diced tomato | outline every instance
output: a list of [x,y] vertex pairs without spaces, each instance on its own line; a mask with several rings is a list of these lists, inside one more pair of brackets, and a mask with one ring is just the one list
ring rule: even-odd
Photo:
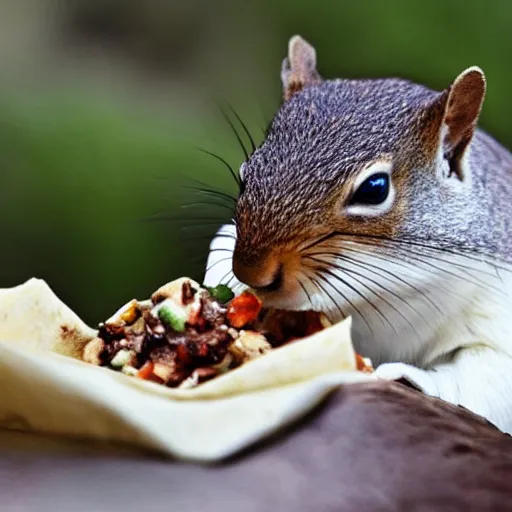
[[156,376],[153,371],[154,369],[154,365],[152,361],[147,361],[138,371],[136,376],[144,380],[148,380],[160,383],[163,383],[163,380]]
[[258,297],[248,291],[244,291],[240,296],[234,298],[229,304],[227,312],[227,318],[230,325],[236,328],[241,328],[256,320],[262,308],[262,303]]
[[151,361],[147,361],[139,370],[136,376],[145,380],[149,379],[153,372],[154,365]]

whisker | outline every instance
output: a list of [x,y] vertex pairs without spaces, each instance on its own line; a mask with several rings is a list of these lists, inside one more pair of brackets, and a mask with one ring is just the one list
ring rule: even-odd
[[203,223],[195,225],[183,226],[182,225],[179,229],[186,232],[188,231],[200,229],[202,228],[211,230],[212,226],[217,226],[219,227],[223,224],[220,222],[214,222],[210,223]]
[[[227,257],[216,261],[217,262],[213,263],[206,268],[206,272],[207,272],[216,266],[217,264],[222,263],[231,259],[231,257]],[[231,270],[230,271],[231,273]]]
[[378,311],[372,303],[354,287],[342,279],[340,279],[334,274],[327,269],[316,269],[316,275],[323,280],[333,288],[336,292],[340,294],[345,301],[354,309],[363,320],[369,329],[373,336],[373,330],[364,315],[361,314],[361,313],[355,304],[339,290],[332,285],[332,283],[322,274],[326,274],[330,275],[341,282],[346,286],[354,291],[358,295],[374,307]]
[[251,146],[253,153],[256,149],[256,146],[252,137],[248,129],[245,124],[241,119],[237,112],[235,110],[229,103],[228,105],[230,109],[237,119],[240,124],[244,130],[251,144]]
[[298,249],[301,252],[305,251],[323,242],[335,237],[339,237],[341,235],[337,232],[333,232],[321,237],[320,237],[304,247],[299,246]]
[[209,189],[197,187],[187,186],[182,186],[182,188],[193,190],[199,193],[228,200],[236,204],[237,198],[226,193],[213,189]]
[[184,216],[186,217],[173,216],[168,218],[177,221],[197,221],[201,222],[202,221],[207,222],[212,221],[211,223],[213,223],[213,221],[217,222],[223,222],[225,223],[230,220],[223,217],[192,217]]
[[[458,262],[452,261],[448,261],[436,255],[430,255],[429,257],[436,260],[440,262],[447,263],[455,267],[458,267],[464,270],[475,271],[477,270],[473,267],[468,266]],[[424,253],[410,248],[407,249],[407,254],[413,254],[421,256],[425,255]],[[484,275],[493,276],[494,278],[494,273],[490,273],[483,270],[478,270],[479,273]],[[474,259],[466,256],[468,255],[459,254],[458,257],[468,258],[472,260]],[[430,248],[428,250],[436,252],[435,250]],[[484,263],[484,261],[479,260],[480,263]]]
[[232,253],[233,251],[231,249],[223,248],[214,248],[209,251],[210,253],[215,252],[228,252]]
[[240,189],[241,185],[240,178],[235,172],[232,166],[223,158],[216,154],[204,149],[197,147],[196,148],[197,150],[210,156],[211,156],[219,161],[227,168],[238,187]]
[[[223,281],[231,274],[232,274],[232,271],[231,269],[219,280],[219,284],[224,282]],[[235,277],[233,274],[232,278],[229,279],[228,284],[232,280],[234,276]]]
[[237,239],[238,238],[234,235],[230,233],[217,233],[215,236],[215,238],[219,237],[224,238],[228,238],[232,239],[236,241]]
[[198,206],[215,206],[227,209],[232,213],[233,213],[234,208],[224,203],[218,203],[211,201],[212,202],[205,201],[201,201],[203,202],[188,203],[184,205],[180,205],[180,208],[194,208]]
[[230,287],[232,286],[231,282],[232,284],[232,281],[234,286],[236,283],[236,277],[233,273],[233,275],[228,281],[226,284],[229,288]]
[[[373,279],[365,275],[348,268],[345,268],[335,263],[329,263],[342,272],[347,272],[350,274],[354,274],[372,283],[399,300],[407,307],[415,313],[418,316],[428,325],[425,319],[417,310],[402,297]],[[384,297],[378,294],[367,285],[366,288],[387,304],[401,316],[411,328],[417,335],[417,330],[408,318],[390,302]],[[366,286],[359,281],[361,285]]]
[[[223,193],[227,193],[224,189],[220,189],[213,185],[190,175],[191,174],[186,174],[178,172],[177,174],[181,176],[184,183],[183,187],[191,186],[189,185],[193,184],[200,189],[204,189]],[[234,199],[237,199],[233,194],[227,194]],[[200,149],[195,147],[194,147],[195,150]],[[188,183],[188,185],[185,184]]]
[[234,134],[244,154],[246,160],[250,159],[249,158],[249,154],[239,134],[235,127],[222,107],[222,106],[218,105],[221,112]]
[[[430,250],[449,254],[462,257],[482,263],[483,262],[494,265],[498,260],[507,265],[503,270],[511,270],[510,263],[494,254],[489,254],[489,251],[479,248],[463,246],[458,245],[454,246],[452,242],[446,241],[449,247],[430,244],[421,239],[416,240],[406,239],[395,239],[381,235],[374,235],[347,233],[337,232],[341,236],[359,238],[373,239],[394,244],[398,244],[421,247]],[[492,263],[487,260],[482,260],[483,257],[492,259]]]
[[[139,220],[145,222],[171,221],[177,221],[175,222],[184,221],[193,221],[195,220],[200,221],[204,219],[200,218],[190,217],[189,218],[185,217],[177,217],[170,213],[159,213]],[[226,218],[221,218],[211,217],[205,220],[210,220],[215,221],[220,224],[225,224],[230,220]]]
[[312,300],[310,295],[301,279],[297,277],[297,280],[302,289],[307,297],[310,304],[312,304]]
[[[213,219],[211,222],[209,221],[190,222],[186,225],[179,226],[179,230],[186,231],[197,229],[202,229],[202,228],[210,230],[212,229],[212,227],[216,228],[214,233],[212,235],[213,239],[215,236],[215,234],[225,223],[225,219],[221,219],[217,220]],[[189,219],[192,220],[198,220],[196,219]],[[170,220],[176,220],[171,218]],[[182,219],[185,221],[186,219]]]
[[[354,271],[348,272],[348,268],[347,271],[355,281],[372,293],[379,299],[387,303],[391,307],[397,311],[411,327],[414,332],[414,328],[410,322],[405,316],[383,297],[377,293],[370,287],[360,280],[353,276],[358,275],[361,277],[365,277],[360,274]],[[370,304],[386,323],[389,325],[396,335],[398,335],[396,328],[382,312],[378,306],[377,306],[365,296],[360,293],[359,294],[366,302]],[[329,274],[334,278],[340,281],[341,283],[346,284],[346,281],[340,276],[338,274],[332,273],[329,270]],[[340,267],[331,264],[322,260],[315,259],[317,262],[331,266],[340,269]],[[366,278],[367,279],[371,281],[370,279]]]
[[[347,316],[339,304],[323,285],[318,281],[315,277],[311,276],[310,279],[312,283],[316,286],[318,290],[325,294],[338,310],[342,318],[346,318]],[[321,276],[317,276],[326,282],[329,283],[326,279]],[[338,291],[342,297],[346,300],[342,293]]]
[[[208,218],[186,217],[177,217],[169,213],[161,214],[157,214],[143,219],[141,220],[146,222],[167,221],[185,222],[192,221],[205,221],[205,226],[208,221],[214,221],[221,224],[226,222],[230,219],[224,218],[220,218],[212,217]],[[210,222],[211,225],[215,222]]]
[[[398,249],[405,253],[405,257],[421,263],[446,274],[454,277],[461,280],[469,282],[477,286],[481,286],[486,289],[495,291],[500,293],[504,293],[500,289],[474,276],[473,275],[471,280],[467,275],[462,276],[452,271],[445,268],[440,267],[418,256],[422,255],[415,252],[416,256],[412,256],[409,250],[405,251],[404,249],[400,248]],[[451,262],[430,256],[428,257],[445,263],[451,266]],[[474,271],[477,269],[470,269]]]
[[206,241],[211,241],[215,238],[228,238],[236,241],[236,237],[235,236],[228,233],[217,233],[213,235],[203,235],[195,237],[190,237],[189,240],[194,241],[199,241],[201,240]]
[[[377,266],[365,261],[364,263],[359,262],[357,259],[341,254],[333,252],[316,252],[310,254],[317,255],[325,255],[344,260],[349,262],[354,265],[366,270],[370,268],[381,277],[386,278],[385,275],[375,271],[381,271],[388,275],[393,277],[398,281],[409,287],[417,293],[425,298],[425,300],[441,314],[443,314],[442,310],[438,306],[427,294],[417,287],[407,281],[388,269]],[[347,250],[358,253],[358,251],[343,246],[343,251]],[[380,259],[387,261],[384,257]],[[362,253],[366,255],[370,253]]]
[[[356,249],[352,247],[343,246],[343,251],[350,251],[377,259],[390,264],[390,258],[376,253],[375,251],[369,251],[361,250],[360,248]],[[448,294],[452,295],[468,303],[471,301],[468,298],[457,293],[451,288],[442,286],[442,284],[435,281],[429,284],[432,287],[437,288]],[[400,257],[400,254],[393,252],[392,257],[397,260],[406,263],[410,263]],[[419,274],[419,270],[412,265],[408,265],[408,271]],[[431,273],[432,275],[436,275],[436,272],[430,269],[418,266],[422,271]],[[381,267],[374,267],[387,272],[391,272]],[[423,294],[426,299],[430,300],[426,294]],[[369,244],[363,244],[361,245],[369,246]],[[338,256],[337,252],[332,254]],[[397,274],[392,274],[398,278]],[[418,291],[422,291],[419,288]]]
[[[389,242],[390,245],[394,246],[392,250],[405,252],[407,258],[420,262],[448,275],[470,282],[475,285],[484,287],[486,289],[495,291],[503,295],[504,293],[501,289],[491,285],[475,276],[470,276],[474,279],[472,281],[467,275],[461,276],[445,268],[442,268],[420,258],[413,256],[408,248],[406,251],[401,245],[405,244],[400,240],[396,240],[385,237],[376,237],[363,235],[334,232],[324,237],[324,240],[319,240],[310,246],[316,245],[322,241],[338,236],[342,240],[354,242],[354,238],[358,244],[376,247],[376,244],[366,241],[365,239],[375,238],[383,242]],[[441,258],[430,255],[430,258],[452,266],[452,263]],[[478,271],[477,269],[470,267],[466,267],[466,270]],[[467,255],[455,253],[458,257],[465,257]],[[427,247],[434,251],[436,247]],[[423,256],[423,254],[414,252],[417,255]],[[481,263],[485,263],[483,260],[477,260]]]

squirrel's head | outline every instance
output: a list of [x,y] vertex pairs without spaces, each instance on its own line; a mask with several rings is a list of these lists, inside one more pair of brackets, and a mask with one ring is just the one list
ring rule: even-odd
[[375,254],[372,265],[379,268],[377,247],[388,247],[391,240],[404,236],[406,226],[417,208],[420,195],[437,188],[445,190],[448,196],[467,186],[470,177],[466,165],[467,155],[485,94],[485,77],[478,67],[466,69],[445,91],[437,92],[401,79],[355,80],[323,80],[317,70],[315,50],[298,35],[290,39],[288,56],[282,65],[283,102],[272,122],[264,142],[240,168],[242,186],[236,209],[236,245],[233,256],[233,271],[237,278],[259,292],[269,306],[295,309],[314,307],[325,309],[353,310],[367,293],[366,288],[375,289],[371,268],[360,262],[364,254]]

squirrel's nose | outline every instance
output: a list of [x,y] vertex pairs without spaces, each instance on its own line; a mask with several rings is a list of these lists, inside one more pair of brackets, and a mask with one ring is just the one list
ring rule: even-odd
[[269,292],[278,290],[282,284],[283,274],[283,269],[281,264],[277,261],[263,262],[259,262],[247,265],[234,255],[233,262],[233,271],[237,279],[243,283],[256,290]]

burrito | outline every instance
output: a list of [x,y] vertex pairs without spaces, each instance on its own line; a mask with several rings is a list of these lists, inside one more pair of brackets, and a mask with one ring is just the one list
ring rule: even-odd
[[315,312],[290,312],[266,310],[256,295],[238,290],[236,298],[226,287],[208,288],[186,278],[167,283],[147,300],[131,300],[105,322],[92,328],[58,298],[44,281],[35,278],[13,288],[0,289],[0,379],[5,390],[0,401],[0,427],[85,439],[116,441],[144,447],[186,460],[218,461],[235,454],[300,418],[342,385],[376,381],[377,377],[355,353],[350,334],[351,317],[329,326],[323,315]]
[[[312,311],[297,312],[265,309],[257,296],[247,289],[236,297],[226,285],[211,287],[202,286],[190,278],[183,277],[166,284],[153,293],[150,299],[145,301],[131,300],[107,320],[99,325],[97,336],[85,345],[83,352],[83,360],[89,363],[106,367],[130,376],[159,383],[172,388],[192,388],[264,355],[270,351],[299,339],[306,338],[332,325],[323,313]],[[355,354],[357,370],[364,372],[373,372],[371,361]]]

